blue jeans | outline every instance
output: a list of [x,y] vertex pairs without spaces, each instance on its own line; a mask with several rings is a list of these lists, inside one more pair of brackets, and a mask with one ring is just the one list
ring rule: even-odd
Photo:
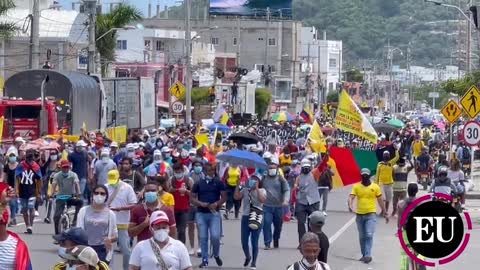
[[9,200],[9,206],[12,220],[16,220],[16,216],[18,212],[18,200],[16,198]]
[[119,229],[118,232],[118,245],[123,256],[123,270],[128,270],[129,266],[129,262],[131,253],[130,244],[130,238],[128,234],[128,230],[126,229]]
[[[251,263],[255,266],[257,258],[259,249],[258,248],[258,243],[260,234],[262,229],[260,228],[256,230],[252,230],[248,225],[249,225],[249,216],[242,216],[241,223],[241,240],[242,248],[246,258],[250,258],[252,259]],[[252,256],[250,256],[249,243],[248,244],[249,239],[250,238],[252,249]]]
[[82,194],[84,199],[87,199],[88,198],[88,194],[86,194],[86,186],[87,182],[86,178],[81,178],[79,182],[80,187],[81,191],[80,189],[80,194]]
[[219,212],[213,213],[209,213],[197,212],[196,218],[197,222],[198,229],[200,237],[200,244],[202,257],[202,261],[208,262],[209,252],[208,238],[210,234],[210,240],[212,244],[213,248],[213,254],[215,258],[219,256],[220,245],[221,225],[221,218]]
[[371,213],[373,214],[357,215],[356,220],[359,237],[360,245],[362,256],[367,257],[371,257],[371,252],[373,244],[373,236],[375,231],[376,223],[376,213]]
[[280,238],[283,223],[282,212],[282,207],[275,207],[263,206],[264,216],[263,232],[264,238],[264,242],[265,246],[269,247],[272,241],[272,222],[274,227],[273,238],[274,241],[278,241]]

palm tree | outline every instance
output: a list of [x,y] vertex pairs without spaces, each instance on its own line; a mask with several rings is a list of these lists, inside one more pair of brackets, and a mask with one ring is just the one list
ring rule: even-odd
[[[15,23],[11,22],[0,21],[0,39],[6,39],[11,38],[17,29]],[[1,0],[0,3],[0,16],[5,16],[9,10],[14,8],[15,6],[13,0]]]
[[[96,37],[100,37],[112,28],[121,28],[131,23],[142,19],[142,14],[138,9],[132,6],[122,4],[115,8],[110,13],[98,15],[96,21]],[[102,75],[105,75],[107,69],[108,63],[115,61],[116,36],[117,37],[115,30],[108,34],[96,41],[96,48],[100,55],[100,61],[102,68]]]

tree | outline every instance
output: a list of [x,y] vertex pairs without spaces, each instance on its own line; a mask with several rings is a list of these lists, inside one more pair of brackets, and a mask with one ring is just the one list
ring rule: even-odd
[[334,102],[332,103],[338,102],[339,98],[339,96],[337,92],[330,92],[327,96],[327,102]]
[[356,69],[353,69],[346,72],[346,81],[349,82],[363,82],[363,75],[360,71]]
[[458,95],[462,97],[465,93],[470,87],[474,85],[478,87],[480,82],[480,71],[476,71],[469,74],[468,74],[462,78],[453,80],[449,80],[443,83],[442,85],[442,89],[447,93],[453,93]]
[[[124,27],[130,23],[141,20],[142,16],[141,12],[133,6],[121,4],[109,13],[105,14],[98,14],[96,21],[96,37],[99,37],[103,35],[113,28],[120,28]],[[96,47],[101,57],[102,75],[105,76],[108,64],[115,61],[116,40],[117,36],[115,31],[112,31],[100,39],[96,41]]]
[[257,115],[257,119],[262,119],[264,118],[270,104],[272,100],[272,93],[269,89],[260,88],[255,90],[255,111]]
[[[4,21],[0,21],[0,39],[7,39],[11,38],[17,29],[15,23],[11,22]],[[0,3],[0,16],[5,16],[9,10],[14,8],[15,6],[14,2],[11,0],[1,0]]]

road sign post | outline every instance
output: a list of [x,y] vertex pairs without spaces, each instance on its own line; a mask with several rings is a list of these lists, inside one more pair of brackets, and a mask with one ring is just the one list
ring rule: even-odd
[[452,100],[450,100],[442,109],[441,111],[442,115],[446,118],[449,123],[452,124],[460,117],[462,113],[462,109],[459,107],[457,103],[456,103]]
[[463,136],[465,144],[469,146],[475,146],[479,144],[480,142],[480,124],[474,121],[470,121],[465,124],[465,125],[463,129]]
[[172,103],[172,112],[176,114],[181,114],[183,111],[184,107],[183,103],[179,101],[176,101]]
[[178,99],[182,99],[185,95],[186,91],[186,87],[180,81],[176,81],[169,89],[169,92]]
[[474,119],[480,112],[480,93],[477,87],[473,86],[469,88],[469,89],[460,100],[460,104],[462,105],[463,109],[468,116],[472,119]]

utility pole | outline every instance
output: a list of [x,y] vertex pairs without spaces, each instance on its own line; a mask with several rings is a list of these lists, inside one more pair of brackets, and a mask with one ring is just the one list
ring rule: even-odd
[[[471,9],[467,9],[469,20],[466,21],[467,27],[467,40],[466,61],[467,69],[466,67],[467,73],[470,73],[471,71],[471,49],[472,51],[471,44],[471,40],[472,36],[471,31],[471,27],[473,18],[472,17],[472,12],[469,10]],[[468,5],[469,7],[472,6],[472,0],[470,0]]]
[[191,122],[192,115],[191,114],[191,100],[192,86],[191,55],[191,24],[190,20],[191,14],[191,0],[184,0],[186,12],[185,40],[186,52],[186,72],[185,76],[186,96],[186,123],[188,126]]
[[393,59],[393,52],[390,45],[390,40],[388,40],[387,51],[387,61],[389,76],[389,105],[390,113],[394,113],[393,98],[393,74],[392,69],[393,69],[392,65]]
[[321,70],[321,50],[320,41],[318,38],[318,33],[317,35],[318,52],[317,75],[317,86],[318,90],[317,97],[317,102],[318,106],[317,109],[321,108],[321,104],[325,103],[324,102],[324,99],[322,85]]
[[307,101],[306,103],[309,108],[308,104],[310,104],[313,95],[311,94],[310,79],[311,70],[310,65],[310,59],[311,61],[310,53],[311,43],[308,43],[307,46],[307,67],[306,72],[307,74],[305,79],[307,91],[307,96],[306,94]]
[[240,19],[240,17],[237,17],[237,67],[240,67],[241,65],[240,59],[241,51],[241,41],[240,43],[241,37]]
[[85,5],[89,15],[88,29],[89,35],[88,33],[89,38],[88,51],[88,73],[92,74],[96,73],[95,57],[96,53],[96,47],[95,43],[96,39],[95,37],[96,15],[96,10],[97,0],[84,0]]
[[269,37],[270,19],[270,9],[271,8],[267,7],[266,20],[266,35],[265,33],[266,38],[265,43],[264,66],[264,71],[267,72],[268,70],[268,46],[269,40],[268,42]]
[[39,30],[40,12],[40,8],[39,1],[41,0],[33,0],[33,7],[31,19],[31,25],[30,50],[29,65],[30,69],[38,69],[39,67]]

